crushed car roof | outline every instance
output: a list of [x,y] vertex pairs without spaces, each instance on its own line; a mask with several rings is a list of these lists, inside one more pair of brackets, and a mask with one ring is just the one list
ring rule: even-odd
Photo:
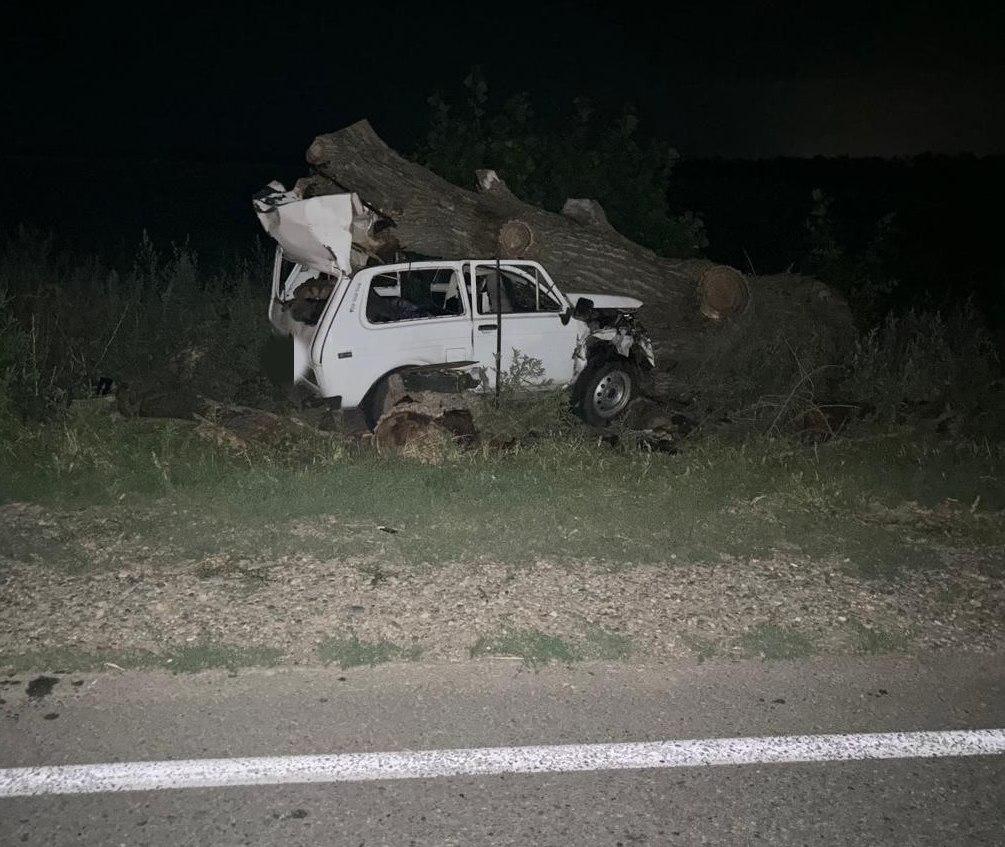
[[353,249],[355,232],[366,232],[372,222],[373,214],[354,193],[334,194],[305,198],[294,190],[286,190],[282,183],[274,182],[253,198],[255,212],[266,232],[276,240],[290,260],[327,273],[350,273],[366,262],[354,262]]

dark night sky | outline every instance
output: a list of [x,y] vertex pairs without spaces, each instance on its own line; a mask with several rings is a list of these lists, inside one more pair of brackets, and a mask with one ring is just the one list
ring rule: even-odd
[[276,3],[184,11],[181,6],[134,4],[129,12],[89,3],[70,13],[41,2],[7,14],[3,37],[4,71],[0,147],[3,153],[109,155],[127,152],[142,157],[256,160],[299,157],[313,136],[366,115],[394,146],[408,150],[424,125],[427,95],[437,89],[455,93],[471,65],[481,64],[495,95],[529,90],[538,106],[569,103],[579,93],[613,104],[635,102],[646,125],[662,133],[686,154],[755,157],[782,155],[900,155],[924,151],[1005,153],[1005,49],[1005,4],[897,2],[887,3],[670,3],[660,13],[624,3],[396,4],[330,1],[319,4]]

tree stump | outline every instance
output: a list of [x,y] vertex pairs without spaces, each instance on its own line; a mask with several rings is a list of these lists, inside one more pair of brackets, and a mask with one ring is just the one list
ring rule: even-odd
[[403,396],[380,417],[374,429],[374,440],[379,454],[383,456],[397,455],[432,464],[438,464],[451,449],[472,447],[478,442],[478,435],[469,409],[459,397],[428,392],[417,392]]

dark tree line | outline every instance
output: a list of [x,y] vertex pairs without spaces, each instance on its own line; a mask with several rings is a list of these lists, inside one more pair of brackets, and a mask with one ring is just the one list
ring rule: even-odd
[[664,255],[680,257],[699,255],[707,244],[702,220],[689,213],[670,214],[667,192],[679,157],[675,149],[658,138],[645,138],[640,131],[639,118],[630,106],[615,115],[596,108],[587,98],[576,98],[569,109],[539,115],[527,93],[517,93],[498,105],[490,101],[488,83],[477,68],[464,81],[465,94],[460,103],[448,102],[440,92],[429,98],[431,112],[428,133],[412,157],[453,183],[471,188],[475,169],[494,168],[519,198],[557,212],[568,197],[598,199],[612,224],[628,237]]
[[923,156],[892,160],[869,159],[683,160],[668,142],[646,134],[635,111],[626,105],[621,111],[599,108],[584,98],[540,108],[523,92],[502,101],[491,99],[488,82],[477,67],[465,80],[462,96],[450,100],[438,92],[431,97],[428,131],[412,157],[457,185],[471,186],[476,168],[494,168],[520,198],[558,212],[568,196],[599,199],[613,225],[628,237],[669,257],[707,256],[757,275],[792,269],[821,277],[847,296],[861,329],[877,326],[888,312],[913,308],[948,309],[971,298],[1002,343],[1005,338],[1005,263],[1000,254],[997,218],[984,211],[1005,189],[1005,158]]

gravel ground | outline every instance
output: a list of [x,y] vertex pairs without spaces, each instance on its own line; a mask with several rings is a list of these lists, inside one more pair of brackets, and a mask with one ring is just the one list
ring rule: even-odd
[[[377,568],[373,559],[351,558],[325,560],[307,555],[215,566],[213,560],[68,571],[20,555],[0,560],[0,655],[14,656],[65,647],[79,652],[150,651],[161,654],[186,645],[207,643],[277,648],[293,663],[317,661],[316,648],[324,639],[355,634],[362,641],[387,641],[434,659],[464,660],[477,640],[511,630],[535,630],[561,638],[586,657],[615,641],[630,660],[657,660],[683,656],[772,653],[779,630],[800,635],[798,649],[814,652],[908,652],[931,649],[995,650],[1005,645],[1005,582],[998,568],[988,567],[990,554],[943,551],[943,568],[903,572],[888,580],[871,580],[846,573],[842,563],[782,554],[769,559],[725,559],[712,565],[668,561],[664,566],[601,570],[592,565],[545,562],[517,570],[492,561],[464,562],[419,569],[390,564]],[[0,531],[60,526],[60,515],[14,504],[0,510]]]

